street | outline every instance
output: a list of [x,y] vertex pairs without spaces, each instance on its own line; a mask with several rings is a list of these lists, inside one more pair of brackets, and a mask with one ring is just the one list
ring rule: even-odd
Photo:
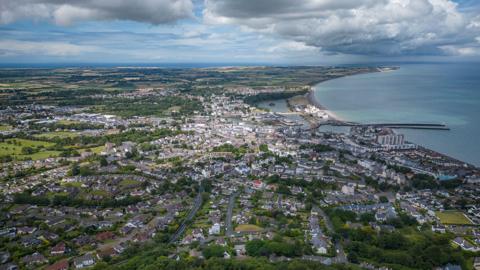
[[195,216],[197,212],[200,208],[202,204],[203,200],[202,195],[203,191],[203,187],[201,183],[200,182],[199,191],[195,199],[194,204],[191,209],[187,216],[182,222],[178,229],[177,230],[172,236],[170,239],[170,243],[172,243],[178,240],[183,234],[185,230],[188,226],[188,224]]
[[[336,240],[334,246],[335,244],[336,256],[332,260],[336,263],[347,263],[348,261],[346,255],[342,246],[340,242]],[[326,213],[320,208],[315,206],[313,211],[317,211],[321,217],[325,220],[325,224],[329,233],[333,234],[335,231],[330,219]]]
[[236,196],[239,195],[235,192],[230,195],[227,212],[226,217],[226,235],[227,237],[231,237],[233,234],[232,220],[233,210],[235,203]]

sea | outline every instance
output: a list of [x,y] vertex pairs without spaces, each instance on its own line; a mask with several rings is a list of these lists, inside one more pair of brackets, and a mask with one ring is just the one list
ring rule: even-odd
[[349,76],[320,83],[314,86],[314,95],[318,102],[344,120],[365,123],[435,123],[447,125],[451,130],[417,130],[399,129],[396,133],[404,133],[407,140],[463,161],[480,167],[480,64],[470,63],[431,63],[427,64],[400,64],[398,70]]

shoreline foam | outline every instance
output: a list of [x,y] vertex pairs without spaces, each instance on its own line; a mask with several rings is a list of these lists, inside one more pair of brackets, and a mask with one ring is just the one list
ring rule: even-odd
[[326,108],[326,107],[319,103],[315,96],[315,94],[314,89],[311,89],[306,95],[307,100],[308,100],[311,105],[316,107],[323,112],[328,115],[330,121],[331,120],[341,122],[346,122],[346,120],[340,117],[332,111]]

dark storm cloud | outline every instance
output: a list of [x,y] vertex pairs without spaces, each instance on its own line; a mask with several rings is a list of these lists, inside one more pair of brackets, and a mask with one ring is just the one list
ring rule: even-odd
[[363,0],[300,0],[296,1],[278,0],[257,1],[253,0],[207,0],[205,5],[204,16],[206,22],[216,24],[233,24],[240,25],[248,29],[277,36],[320,48],[326,52],[367,55],[444,54],[470,54],[479,51],[480,19],[469,14],[461,12],[455,2],[448,0],[381,0],[377,1]]

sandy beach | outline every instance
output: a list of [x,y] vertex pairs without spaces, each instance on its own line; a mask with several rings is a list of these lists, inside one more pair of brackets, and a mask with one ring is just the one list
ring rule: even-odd
[[329,110],[318,102],[316,98],[315,99],[314,91],[312,88],[306,95],[306,97],[310,104],[316,107],[322,111],[329,116],[329,120],[337,121],[341,122],[345,121],[345,120],[341,118],[333,112]]

